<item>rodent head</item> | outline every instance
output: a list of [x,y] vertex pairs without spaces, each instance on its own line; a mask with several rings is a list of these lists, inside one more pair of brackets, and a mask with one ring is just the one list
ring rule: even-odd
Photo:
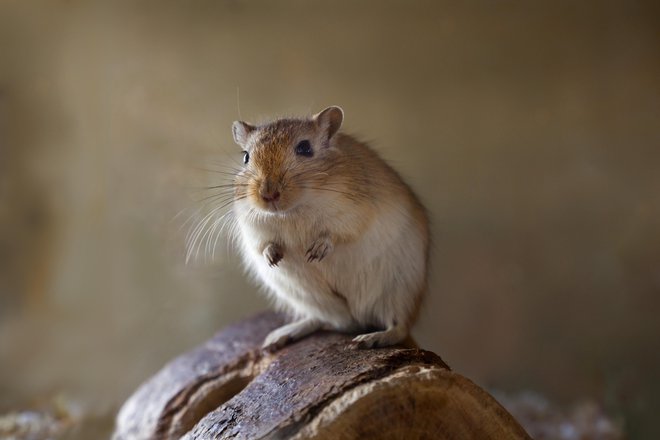
[[305,199],[305,194],[323,184],[328,178],[333,155],[337,153],[331,146],[331,140],[341,126],[343,119],[343,112],[340,107],[332,106],[309,118],[299,119],[280,119],[264,125],[256,126],[240,121],[234,121],[232,128],[234,141],[243,149],[244,168],[235,177],[235,200],[246,199],[255,207],[267,212],[283,212],[295,207]]

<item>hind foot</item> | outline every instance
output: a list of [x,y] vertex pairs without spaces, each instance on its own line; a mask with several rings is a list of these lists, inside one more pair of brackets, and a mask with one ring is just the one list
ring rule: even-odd
[[357,347],[363,349],[368,348],[385,347],[395,345],[406,339],[407,332],[404,326],[395,325],[383,331],[379,331],[360,335],[355,337],[352,341]]
[[300,339],[320,329],[322,325],[317,320],[311,319],[303,319],[278,328],[270,332],[265,339],[262,348],[267,350],[274,351],[292,342]]

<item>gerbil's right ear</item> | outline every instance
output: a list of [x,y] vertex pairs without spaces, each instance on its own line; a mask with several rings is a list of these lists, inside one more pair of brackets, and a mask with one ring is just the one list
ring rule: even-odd
[[234,141],[240,146],[243,147],[246,145],[249,135],[255,130],[255,127],[245,122],[241,121],[234,121],[232,125],[232,132]]
[[316,122],[321,129],[327,130],[327,139],[330,139],[338,131],[342,124],[344,115],[343,110],[337,106],[332,106],[325,109],[319,113],[313,116],[314,121]]

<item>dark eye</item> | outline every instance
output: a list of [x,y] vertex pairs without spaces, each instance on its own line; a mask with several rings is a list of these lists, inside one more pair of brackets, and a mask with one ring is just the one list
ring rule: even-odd
[[250,159],[249,153],[247,151],[243,151],[243,160],[244,164],[247,164],[249,161],[249,157]]
[[307,140],[303,140],[296,146],[295,151],[296,155],[299,155],[307,157],[312,157],[313,155],[313,151],[310,142]]

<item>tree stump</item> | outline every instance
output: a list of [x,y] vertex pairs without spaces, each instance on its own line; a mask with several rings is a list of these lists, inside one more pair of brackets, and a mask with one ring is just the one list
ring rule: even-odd
[[260,346],[268,332],[286,322],[284,316],[268,312],[228,327],[197,348],[175,359],[139,388],[122,407],[117,418],[114,440],[162,439],[371,439],[530,439],[528,435],[513,417],[489,394],[464,377],[455,373],[434,353],[414,348],[398,347],[364,350],[353,348],[350,336],[328,332],[320,332],[272,353],[262,351]]

